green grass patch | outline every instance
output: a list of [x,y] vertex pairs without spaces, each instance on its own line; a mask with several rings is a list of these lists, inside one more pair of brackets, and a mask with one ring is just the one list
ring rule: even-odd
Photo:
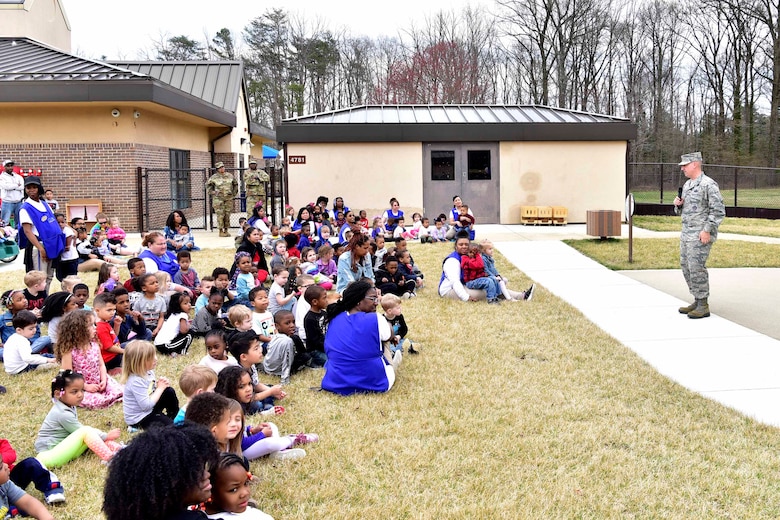
[[[780,238],[780,220],[773,220],[753,218],[747,218],[725,217],[719,228],[719,233],[730,233],[755,236],[763,236],[767,237]],[[681,229],[681,220],[679,216],[633,216],[633,223],[637,227],[654,231],[674,231],[679,232]]]
[[[564,240],[564,242],[594,260],[612,270],[679,269],[679,239],[673,238],[649,239],[635,239],[633,241],[633,263],[628,263],[628,239],[608,239]],[[707,263],[707,267],[718,268],[755,267],[780,267],[780,245],[730,240],[717,240],[713,247]]]
[[[411,245],[413,256],[425,273],[428,286],[402,305],[412,339],[422,348],[419,356],[405,356],[395,388],[387,394],[341,397],[310,389],[319,386],[323,371],[306,371],[293,375],[284,404],[288,412],[274,420],[282,432],[317,432],[322,441],[306,446],[307,458],[294,462],[252,461],[252,470],[263,482],[252,491],[262,509],[277,519],[359,519],[720,518],[776,518],[780,516],[780,468],[776,455],[780,450],[780,432],[693,393],[668,380],[570,306],[540,286],[533,301],[493,305],[445,300],[435,294],[442,261],[452,244]],[[0,380],[10,391],[1,397],[0,417],[6,426],[3,433],[16,448],[20,458],[33,455],[32,442],[50,406],[48,391],[51,373],[32,373],[11,377],[2,372]],[[105,466],[90,452],[56,471],[64,483],[68,501],[54,512],[59,520],[99,519]],[[160,359],[156,372],[176,381],[183,367],[205,355],[202,339],[197,340],[187,356]],[[79,411],[81,423],[104,429],[123,425],[121,404],[102,411]],[[213,250],[193,254],[193,265],[204,274],[217,264],[229,265],[231,251]],[[531,281],[499,255],[497,268],[520,290]],[[2,288],[21,287],[22,272],[4,274]],[[263,377],[266,382],[275,383],[279,378]],[[94,274],[85,277],[94,286]],[[132,441],[125,431],[122,441]]]

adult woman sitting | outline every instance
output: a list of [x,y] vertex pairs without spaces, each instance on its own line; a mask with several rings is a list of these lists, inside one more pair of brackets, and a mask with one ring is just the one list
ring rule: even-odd
[[[256,277],[260,283],[264,283],[268,279],[269,270],[262,246],[263,233],[258,229],[250,226],[245,232],[236,252],[245,252],[249,254],[253,265],[258,269]],[[230,270],[230,276],[232,277],[237,267],[235,260]]]
[[341,300],[329,306],[326,314],[327,331],[325,335],[324,347],[327,357],[321,389],[343,395],[349,395],[359,392],[386,392],[392,388],[396,378],[396,370],[401,361],[401,355],[398,351],[390,364],[383,354],[382,341],[388,341],[392,334],[388,321],[377,314],[378,293],[376,288],[366,281],[357,281],[352,283],[345,289]]
[[175,255],[171,252],[167,250],[167,245],[165,237],[162,233],[154,231],[147,234],[142,241],[142,245],[145,249],[139,254],[139,258],[143,259],[147,273],[154,273],[160,270],[167,272],[173,277],[180,268]]
[[392,236],[394,230],[397,224],[397,220],[404,217],[404,212],[400,209],[400,205],[397,199],[394,197],[389,200],[390,208],[383,213],[382,218],[382,222],[385,230],[385,234]]
[[316,228],[312,219],[312,213],[309,205],[304,207],[300,208],[296,218],[291,227],[292,232],[297,235],[301,236],[301,229],[305,226],[309,226],[310,231],[309,236],[313,236],[316,232]]
[[350,282],[354,282],[358,281],[362,278],[368,278],[374,281],[374,274],[370,256],[369,237],[361,233],[354,233],[349,242],[344,253],[340,254],[337,264],[337,284],[336,289],[338,293],[342,293]]
[[262,201],[258,201],[255,205],[250,216],[247,221],[248,225],[258,229],[262,232],[263,235],[270,235],[270,228],[266,220],[266,215]]
[[346,214],[347,210],[348,212],[350,208],[345,205],[342,197],[339,196],[334,199],[333,207],[331,215],[330,215],[332,219],[336,219],[336,215],[338,212],[342,212],[342,214]]
[[338,234],[338,238],[340,242],[346,242],[347,240],[345,235],[346,231],[351,230],[354,232],[360,232],[357,230],[352,229],[357,225],[357,219],[352,210],[348,210],[345,214],[345,222],[340,228]]
[[[442,268],[443,270],[439,285],[438,291],[440,296],[465,301],[473,301],[484,300],[488,297],[486,291],[481,289],[470,289],[465,286],[462,280],[461,261],[461,256],[468,253],[470,242],[468,232],[462,231],[456,235],[454,251],[445,258]],[[494,284],[491,291],[499,292],[498,284],[491,278],[487,278],[488,282]]]
[[[462,200],[460,196],[457,195],[453,197],[453,206],[450,210],[448,215],[449,219],[449,228],[447,232],[446,237],[448,240],[452,240],[455,236],[456,231],[456,226],[459,220],[459,216],[462,211]],[[469,209],[465,212],[473,217],[473,212]]]
[[177,245],[174,239],[174,235],[176,235],[180,226],[184,225],[189,227],[186,217],[180,210],[173,210],[167,218],[165,226],[162,232],[168,249],[175,252]]

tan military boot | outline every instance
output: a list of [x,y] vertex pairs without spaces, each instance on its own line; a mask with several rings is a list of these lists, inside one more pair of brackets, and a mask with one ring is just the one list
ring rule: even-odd
[[693,319],[697,319],[711,316],[710,313],[707,297],[702,299],[697,299],[697,306],[695,309],[688,313],[688,317]]
[[680,307],[677,311],[682,314],[687,314],[697,308],[697,301],[694,301],[693,303],[689,305],[684,307]]
[[230,235],[228,231],[220,229],[219,236],[222,237],[229,237]]

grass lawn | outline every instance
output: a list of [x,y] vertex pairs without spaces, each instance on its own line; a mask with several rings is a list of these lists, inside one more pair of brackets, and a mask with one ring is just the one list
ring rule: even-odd
[[[284,405],[288,412],[275,421],[283,432],[318,432],[322,441],[306,447],[307,458],[293,462],[253,461],[252,469],[263,481],[252,492],[264,511],[279,519],[310,519],[687,518],[774,518],[780,516],[779,469],[780,433],[680,387],[659,374],[630,351],[584,318],[578,311],[539,287],[533,302],[492,305],[444,300],[435,295],[442,259],[451,249],[450,244],[412,245],[412,251],[429,284],[416,299],[403,302],[411,337],[422,349],[420,356],[406,356],[394,389],[385,395],[358,395],[346,398],[317,391],[322,371],[306,371],[293,376]],[[51,372],[10,377],[3,372],[0,379],[10,392],[0,397],[4,431],[21,458],[31,455],[33,439],[50,406],[48,391]],[[90,452],[57,471],[66,488],[68,503],[56,509],[57,519],[99,519],[105,466]],[[157,372],[175,381],[182,368],[204,356],[203,341],[199,339],[186,357],[160,359]],[[121,405],[102,411],[79,411],[82,423],[105,429],[123,425]],[[218,264],[229,264],[229,252],[214,250],[194,254],[194,264],[202,275]],[[530,281],[500,257],[497,267],[520,290]],[[2,288],[21,287],[22,272],[3,275]],[[85,278],[94,287],[95,274]]]
[[[780,238],[780,220],[774,220],[751,218],[745,218],[725,217],[719,228],[719,233],[729,233]],[[635,226],[654,231],[674,231],[679,232],[681,228],[681,224],[680,217],[672,216],[634,216],[633,221]]]
[[[607,239],[563,240],[567,244],[612,270],[679,269],[679,238],[647,238],[641,239],[633,238],[633,263],[628,263],[628,239]],[[780,245],[729,240],[717,240],[711,251],[707,264],[711,268],[752,267],[780,267]]]

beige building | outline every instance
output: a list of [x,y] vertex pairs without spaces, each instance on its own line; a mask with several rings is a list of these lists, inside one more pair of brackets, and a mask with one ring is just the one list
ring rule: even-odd
[[69,53],[71,49],[71,28],[61,0],[0,0],[0,37],[23,37],[30,38]]
[[417,211],[432,218],[451,209],[453,196],[459,195],[481,223],[519,223],[521,205],[567,206],[570,222],[585,222],[587,210],[624,210],[628,148],[637,133],[637,126],[626,119],[541,106],[467,105],[384,105],[357,107],[284,120],[276,129],[277,139],[284,144],[290,200],[296,208],[323,195],[330,197],[341,196],[352,209],[367,209],[369,218],[388,208],[390,196],[397,198],[407,215]]
[[79,57],[25,37],[1,37],[0,46],[0,157],[13,160],[24,169],[41,170],[44,186],[52,189],[62,206],[74,199],[97,199],[107,214],[120,217],[125,230],[161,229],[168,214],[175,209],[182,210],[196,227],[207,227],[209,209],[204,184],[210,168],[218,161],[239,170],[248,166],[253,147],[261,151],[263,142],[275,142],[275,132],[251,122],[242,63],[227,61],[163,62],[100,62]]

